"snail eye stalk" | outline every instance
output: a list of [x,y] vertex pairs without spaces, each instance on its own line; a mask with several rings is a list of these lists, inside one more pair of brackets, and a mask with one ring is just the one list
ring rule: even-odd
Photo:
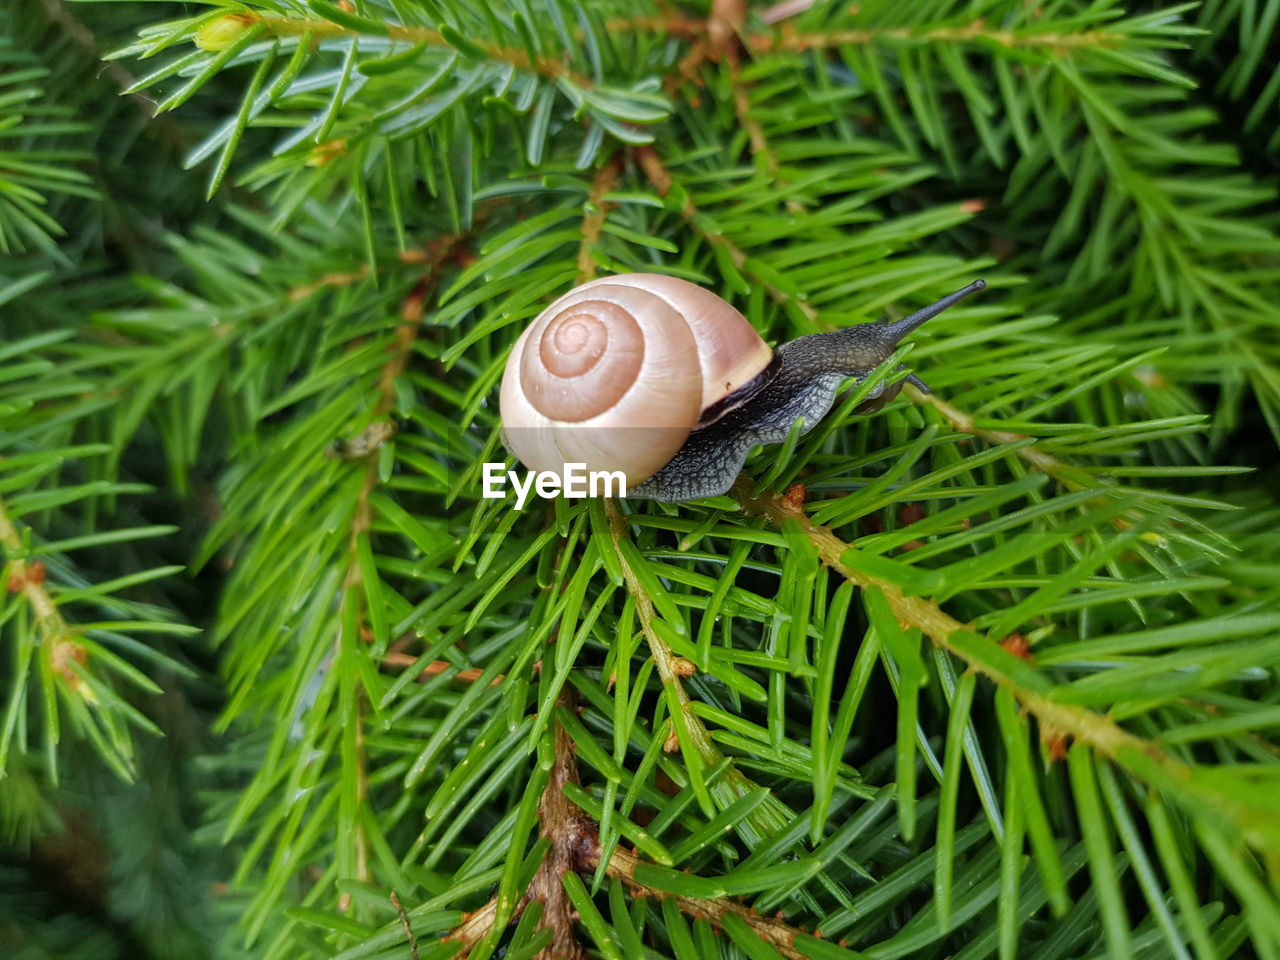
[[926,322],[967,297],[986,288],[985,280],[979,279],[929,305],[885,327],[885,331],[895,343]]

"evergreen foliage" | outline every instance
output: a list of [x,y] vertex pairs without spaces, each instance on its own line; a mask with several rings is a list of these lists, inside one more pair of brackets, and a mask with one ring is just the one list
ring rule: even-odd
[[[629,4],[613,0],[203,0],[199,3],[12,0],[0,14],[0,709],[0,949],[16,957],[511,958],[1280,957],[1280,504],[1280,232],[1275,205],[1280,113],[1280,1],[1222,0],[1172,6],[1108,0]],[[991,289],[933,321],[809,435],[755,453],[731,495],[690,503],[481,500],[480,464],[501,458],[495,391],[512,341],[550,299],[587,278],[638,269],[684,276],[730,298],[770,342],[907,312],[982,275]],[[901,360],[928,382],[869,418],[850,411]]]

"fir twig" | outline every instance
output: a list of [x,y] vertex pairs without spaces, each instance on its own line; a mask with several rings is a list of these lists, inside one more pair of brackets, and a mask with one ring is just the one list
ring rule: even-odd
[[[762,916],[753,909],[727,897],[699,898],[668,892],[641,882],[637,877],[637,868],[646,862],[633,852],[620,848],[612,854],[606,869],[608,875],[622,879],[635,894],[659,900],[670,899],[682,913],[692,918],[705,921],[722,930],[726,928],[726,917],[739,920],[767,945],[789,960],[809,960],[812,954],[799,951],[795,946],[796,938],[807,933],[786,923],[781,917]],[[815,934],[816,939],[821,939],[820,934]],[[595,861],[587,859],[589,865]]]
[[611,204],[604,198],[616,186],[621,169],[620,159],[612,156],[602,164],[594,178],[585,205],[585,212],[581,226],[581,238],[577,261],[578,279],[580,283],[588,282],[596,276],[598,264],[593,254],[593,248],[599,241]]
[[[684,201],[679,208],[679,213],[695,232],[710,244],[723,248],[735,266],[740,269],[746,268],[748,258],[743,250],[724,236],[706,229],[698,220],[698,211],[686,191],[681,191]],[[653,147],[638,147],[636,151],[637,160],[659,196],[667,198],[676,182],[658,153]],[[791,294],[756,274],[754,278],[777,303],[792,305],[811,321],[818,323],[818,312],[808,303],[797,299]]]
[[496,896],[477,909],[465,914],[462,923],[446,936],[441,938],[442,943],[455,942],[461,944],[461,948],[456,955],[460,957],[468,956],[471,949],[491,934],[496,915],[498,902]]
[[[590,79],[569,69],[560,61],[550,57],[532,57],[525,50],[488,43],[476,43],[463,37],[455,31],[448,37],[439,31],[424,27],[371,22],[372,33],[386,35],[393,40],[413,45],[424,44],[436,47],[456,49],[469,56],[476,49],[495,62],[542,75],[552,80],[564,79],[583,89],[589,89],[594,85]],[[370,31],[347,24],[358,23],[358,18],[352,17],[342,24],[329,20],[310,18],[267,16],[255,14],[232,14],[244,22],[245,26],[260,25],[270,34],[280,37],[296,37],[309,35],[316,40],[328,37],[355,37]]]
[[[1016,655],[977,657],[972,649],[956,644],[957,638],[974,630],[949,616],[938,604],[924,597],[906,595],[898,584],[848,566],[842,559],[852,547],[827,528],[813,523],[794,500],[768,490],[753,497],[750,484],[740,480],[733,493],[746,510],[769,517],[776,525],[795,524],[817,549],[822,563],[860,588],[879,588],[900,623],[920,629],[935,645],[964,662],[968,668],[1010,691],[1022,706],[1039,721],[1042,738],[1048,743],[1061,736],[1083,744],[1140,779],[1146,780],[1193,813],[1212,811],[1264,856],[1280,844],[1280,826],[1265,806],[1229,787],[1218,787],[1211,777],[1196,776],[1192,766],[1155,743],[1126,731],[1110,718],[1084,707],[1054,702],[1052,697],[1028,685],[1025,678],[1034,676],[1034,666],[1027,666],[1016,675],[1006,668],[1017,662]],[[984,638],[995,652],[1004,637]]]
[[605,506],[613,543],[628,591],[635,599],[637,615],[664,688],[670,694],[672,731],[663,749],[669,752],[683,749],[692,776],[700,769],[714,767],[722,758],[701,720],[692,709],[692,703],[680,677],[687,673],[688,663],[675,655],[668,644],[658,634],[654,625],[657,615],[652,599],[638,578],[620,544],[628,537],[626,517],[615,501],[607,499]]
[[[589,819],[565,796],[565,786],[579,784],[573,741],[559,722],[553,724],[554,758],[550,774],[539,805],[539,827],[541,835],[550,841],[550,846],[529,887],[526,898],[541,902],[543,906],[539,926],[552,932],[551,940],[538,956],[540,960],[586,960],[588,955],[574,935],[575,910],[566,893],[563,881],[564,874],[578,870],[583,845],[595,834]],[[571,688],[565,688],[557,702],[558,707],[568,710],[576,708]]]

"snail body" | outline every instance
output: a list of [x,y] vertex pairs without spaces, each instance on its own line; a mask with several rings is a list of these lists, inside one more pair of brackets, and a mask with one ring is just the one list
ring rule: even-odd
[[[589,471],[623,471],[628,497],[680,501],[722,494],[729,489],[754,446],[784,441],[798,418],[807,432],[831,409],[841,382],[864,378],[892,354],[899,341],[922,323],[986,285],[980,280],[893,324],[872,323],[801,337],[771,350],[741,314],[718,296],[689,282],[658,274],[626,274],[590,281],[555,301],[532,322],[515,344],[504,374],[500,403],[504,443],[530,469],[560,472],[566,463],[583,463]],[[879,386],[854,412],[872,412],[897,395],[902,382]],[[928,391],[913,374],[904,379]]]

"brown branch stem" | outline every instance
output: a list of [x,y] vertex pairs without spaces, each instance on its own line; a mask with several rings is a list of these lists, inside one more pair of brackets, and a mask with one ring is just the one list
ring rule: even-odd
[[1083,31],[1079,33],[1037,32],[1020,32],[989,27],[981,18],[961,27],[944,27],[921,31],[909,28],[858,29],[836,30],[814,34],[800,34],[787,24],[776,32],[753,34],[746,38],[747,45],[755,52],[796,52],[852,46],[863,46],[887,41],[898,44],[911,43],[951,43],[958,44],[984,42],[1012,48],[1044,48],[1056,53],[1065,54],[1075,50],[1106,46],[1123,39],[1123,35],[1098,31]]
[[[1117,488],[1109,489],[1099,484],[1086,470],[1057,458],[1032,444],[1018,449],[1015,454],[1031,467],[1052,477],[1068,491],[1095,489],[1099,491],[1099,498],[1090,498],[1090,503],[1101,501],[1106,493],[1115,492]],[[925,394],[910,383],[906,389],[907,395],[917,404],[933,406],[955,430],[977,437],[995,446],[1026,439],[1025,435],[1008,431],[977,427],[969,414],[934,394]],[[1125,511],[1125,515],[1111,518],[1110,524],[1118,530],[1126,530],[1142,519],[1144,508],[1136,507]]]
[[626,519],[616,501],[609,499],[604,502],[614,548],[620,562],[626,587],[635,600],[637,615],[662,683],[674,693],[691,741],[689,745],[707,766],[720,762],[722,755],[699,717],[693,712],[691,701],[681,680],[683,663],[654,629],[653,623],[657,615],[651,598],[641,583],[618,545],[628,536]]
[[[417,681],[423,682],[454,667],[454,665],[444,660],[432,660],[423,667]],[[382,659],[383,665],[406,668],[416,663],[418,658],[396,651],[389,651]],[[472,683],[482,678],[483,672],[480,668],[468,668],[459,671],[453,679],[463,683]],[[499,685],[506,676],[498,673],[491,682],[491,686]]]
[[[852,547],[827,527],[814,523],[797,504],[772,491],[753,498],[750,483],[740,479],[732,492],[748,512],[765,516],[778,525],[795,523],[818,550],[822,563],[860,588],[875,587],[882,590],[895,616],[906,626],[919,628],[933,644],[963,661],[970,670],[1009,690],[1029,713],[1038,719],[1042,732],[1070,736],[1125,769],[1128,773],[1166,792],[1174,802],[1212,811],[1221,819],[1232,822],[1250,844],[1270,855],[1275,856],[1278,830],[1272,815],[1257,805],[1252,797],[1234,795],[1216,787],[1210,779],[1197,775],[1201,768],[1186,763],[1158,744],[1128,732],[1109,717],[1086,707],[1060,703],[1026,685],[987,661],[978,660],[951,642],[958,631],[972,631],[971,627],[952,618],[932,599],[906,595],[896,584],[845,565],[841,558]],[[994,647],[1000,638],[990,639]]]
[[[704,899],[675,894],[654,889],[635,879],[636,867],[646,862],[632,852],[619,847],[614,851],[605,869],[607,875],[619,878],[634,894],[674,900],[681,912],[696,919],[702,919],[722,930],[725,916],[732,914],[740,918],[758,936],[788,960],[808,960],[808,956],[794,948],[794,942],[797,935],[804,932],[775,917],[761,915],[751,908],[726,897]],[[598,849],[596,858],[587,862],[592,867],[598,859]]]
[[[102,75],[107,77],[123,92],[134,86],[136,78],[117,61],[99,59],[104,51],[95,34],[80,20],[69,11],[62,0],[41,0],[45,15],[49,21],[63,31],[68,38],[88,52],[100,63],[99,69]],[[189,139],[188,135],[168,117],[155,115],[155,102],[140,92],[128,93],[129,98],[151,123],[157,123],[172,142],[184,147]]]
[[463,949],[456,957],[466,957],[471,949],[490,934],[496,919],[498,902],[496,896],[473,912],[464,914],[462,923],[448,935],[442,938],[440,942],[455,941],[463,944]]
[[0,545],[7,558],[7,582],[0,587],[23,595],[34,613],[40,653],[53,673],[91,705],[97,702],[96,696],[70,666],[73,661],[82,665],[87,661],[88,651],[76,637],[74,628],[67,622],[45,584],[46,567],[42,562],[28,560],[23,539],[3,500],[0,500]]
[[[1077,33],[1018,31],[990,27],[981,17],[960,27],[942,27],[921,31],[909,27],[831,30],[820,33],[800,33],[784,22],[777,30],[749,33],[741,31],[741,21],[717,13],[707,20],[670,16],[613,17],[604,24],[608,34],[656,32],[696,39],[709,38],[713,49],[719,44],[723,29],[735,25],[745,47],[754,53],[797,52],[890,42],[898,45],[912,43],[990,43],[1012,48],[1039,48],[1066,55],[1076,50],[1107,46],[1124,39],[1124,35],[1094,30]],[[549,57],[532,57],[523,49],[472,41],[492,59],[554,79],[567,78],[586,88],[593,86],[591,80],[570,70],[563,62]],[[313,38],[360,35],[360,30],[320,18],[265,17],[240,13],[246,23],[261,22],[275,36],[300,36],[309,32]],[[453,49],[441,32],[432,28],[383,22],[377,31],[396,41]],[[742,5],[741,0],[720,0],[720,6],[727,11]]]
[[[535,960],[588,960],[588,954],[573,935],[577,914],[561,879],[566,872],[580,870],[586,851],[598,848],[598,831],[592,819],[568,798],[564,791],[566,784],[580,784],[574,741],[554,715],[549,722],[553,739],[553,762],[538,805],[539,834],[550,842],[548,850],[529,884],[508,916],[499,912],[499,901],[496,897],[478,911],[465,917],[463,924],[443,940],[461,941],[465,948],[459,956],[466,956],[475,945],[492,933],[500,919],[503,925],[520,916],[531,901],[538,901],[543,905],[537,928],[551,931],[551,940],[536,956]],[[567,683],[556,698],[557,709],[576,710],[576,691]],[[556,563],[558,569],[568,561],[562,545]]]
[[[735,915],[763,940],[789,960],[806,960],[807,956],[795,948],[796,937],[807,932],[785,922],[779,917],[765,916],[729,897],[699,898],[670,893],[647,885],[636,877],[637,866],[649,863],[632,851],[619,846],[614,849],[605,868],[606,875],[620,879],[634,895],[673,900],[684,915],[702,919],[719,929],[723,929],[725,916]],[[552,879],[550,870],[545,882],[553,881],[562,888],[559,877],[566,869],[588,876],[597,866],[603,853],[595,825],[566,800],[567,818],[562,822],[573,841],[564,847],[564,855],[557,864],[559,870]],[[478,909],[465,915],[462,924],[441,940],[460,942],[464,948],[458,956],[465,957],[472,948],[491,933],[497,918],[497,897]],[[544,794],[544,804],[550,800],[553,784],[563,800],[563,783],[576,781],[576,769],[574,765],[571,781],[564,771],[552,777]],[[540,956],[560,958],[582,956],[556,949],[554,940]],[[568,756],[558,742],[556,766],[560,766],[562,756]],[[535,897],[536,879],[521,907]],[[575,918],[568,914],[566,924],[570,930]],[[546,925],[545,907],[542,925]],[[552,859],[550,852],[544,866]]]
[[[935,394],[926,394],[909,384],[906,390],[911,399],[919,404],[933,406],[955,430],[980,438],[993,445],[1001,445],[1025,439],[1025,435],[1005,431],[976,427],[970,415]],[[1053,456],[1032,445],[1017,451],[1018,456],[1030,466],[1052,476],[1068,489],[1073,491],[1092,486],[1088,474],[1078,468],[1059,460]]]
[[[1047,48],[1057,53],[1110,45],[1125,39],[1122,34],[1094,30],[1075,33],[1016,31],[990,27],[981,17],[959,27],[942,27],[921,31],[909,27],[831,30],[820,33],[801,33],[785,22],[793,6],[798,11],[804,4],[779,3],[767,9],[761,18],[767,23],[782,23],[775,30],[740,34],[745,47],[756,52],[803,51],[848,46],[861,46],[887,41],[900,45],[906,43],[966,43],[985,42],[1013,48]],[[606,22],[609,32],[658,32],[685,37],[704,37],[711,33],[713,21],[677,16],[619,18]]]
[[[491,60],[513,66],[518,69],[539,74],[552,80],[566,79],[584,90],[595,86],[589,78],[573,71],[562,62],[550,57],[532,57],[525,50],[496,44],[471,41]],[[360,36],[362,31],[324,19],[269,16],[256,16],[247,23],[261,23],[269,33],[275,36],[301,36],[309,33],[314,41],[327,37]],[[456,49],[439,31],[427,27],[382,23],[379,31],[395,41],[452,49]]]
[[[464,239],[463,235],[449,235],[433,241],[427,246],[423,260],[428,267],[422,278],[410,291],[401,304],[401,322],[397,329],[390,357],[382,367],[377,386],[378,399],[374,408],[375,418],[386,418],[394,407],[396,399],[396,384],[406,368],[422,324],[426,297],[436,283],[440,266]],[[372,509],[370,499],[379,482],[379,464],[377,456],[369,456],[351,520],[346,573],[338,623],[346,624],[345,612],[348,602],[359,606],[355,613],[356,639],[365,634],[365,596],[362,586],[361,545],[372,532]],[[352,723],[354,773],[357,784],[357,807],[363,807],[369,790],[362,708],[365,694],[357,688]],[[371,880],[369,841],[361,819],[357,818],[352,839],[355,846],[356,878],[364,881]],[[336,643],[340,657],[343,645],[353,641],[340,626]],[[339,905],[344,907],[350,899],[345,893]]]
[[[596,831],[594,824],[564,793],[564,785],[580,783],[573,740],[561,724],[553,721],[554,761],[539,806],[540,834],[550,840],[550,847],[528,889],[525,901],[538,900],[544,905],[538,927],[552,931],[552,938],[534,960],[587,960],[588,954],[574,936],[576,913],[563,885],[562,876],[579,868],[583,846],[594,842]],[[557,700],[557,705],[568,710],[576,709],[576,700],[572,686],[566,684]]]
[[[747,256],[743,250],[719,233],[712,233],[697,219],[698,210],[691,201],[687,199],[680,212],[691,228],[712,245],[724,249],[735,267],[746,270]],[[658,153],[651,146],[636,147],[635,156],[645,174],[660,196],[666,197],[674,184],[674,180]],[[753,274],[772,299],[781,304],[791,304],[813,323],[818,324],[818,313],[811,305],[799,300],[760,277]]]
[[582,239],[580,243],[577,264],[579,283],[586,283],[595,277],[598,266],[591,254],[591,248],[599,242],[608,211],[611,206],[604,198],[616,186],[622,166],[617,157],[611,157],[598,170],[589,191],[581,228]]
[[[746,0],[714,0],[707,27],[710,42],[701,46],[700,51],[710,50],[719,59],[728,64],[732,102],[740,124],[747,134],[752,154],[763,163],[765,171],[775,186],[786,187],[788,182],[778,176],[780,165],[760,122],[751,112],[751,85],[743,80],[741,67],[743,48],[741,39],[746,16]],[[785,201],[785,208],[792,213],[801,213],[804,207],[797,201],[793,199]],[[682,65],[682,71],[688,71],[690,63]]]

